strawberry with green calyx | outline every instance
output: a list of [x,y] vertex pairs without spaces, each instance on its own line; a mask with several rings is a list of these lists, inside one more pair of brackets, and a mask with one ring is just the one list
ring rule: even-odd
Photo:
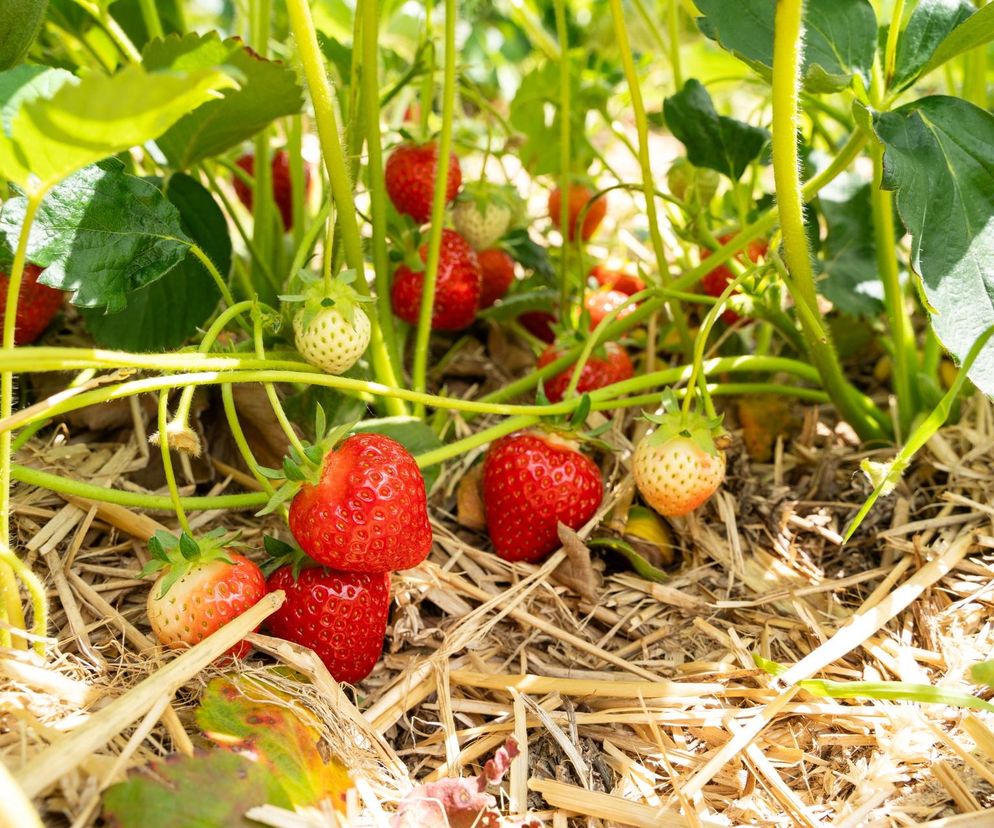
[[[430,141],[424,144],[404,143],[395,148],[387,159],[384,170],[385,186],[389,197],[398,213],[410,215],[419,226],[428,222],[431,217],[439,147],[436,142]],[[450,152],[445,199],[446,205],[455,198],[461,186],[461,169],[457,156]]]
[[560,522],[576,531],[591,519],[600,505],[603,495],[603,483],[600,470],[592,460],[580,452],[578,441],[547,431],[525,431],[503,437],[492,444],[484,460],[482,482],[484,507],[488,529],[496,554],[508,561],[538,561],[561,546],[557,527]]
[[520,218],[523,212],[523,200],[511,185],[498,185],[479,180],[465,186],[453,205],[452,216],[455,228],[475,250],[480,251],[493,247]]
[[646,419],[655,424],[656,428],[642,439],[636,448],[632,463],[634,480],[641,496],[656,511],[667,518],[686,515],[707,501],[721,484],[725,476],[726,458],[719,445],[725,436],[720,417],[707,417],[694,411],[678,410],[671,392],[664,396],[663,414],[646,415]]
[[[579,395],[632,378],[634,374],[634,369],[627,352],[622,346],[614,342],[606,342],[594,349],[581,370],[576,390]],[[539,357],[536,367],[540,369],[560,358],[575,344],[581,343],[578,334],[574,333],[571,338],[569,334],[564,334],[555,342],[547,347]],[[562,400],[568,388],[575,368],[571,365],[561,372],[544,381],[544,392],[548,400],[554,403]]]
[[[380,433],[358,433],[345,437],[355,424],[348,424],[335,429],[315,445],[305,448],[305,458],[292,449],[281,470],[259,469],[264,476],[285,479],[264,511],[268,512],[289,501],[289,523],[292,534],[304,552],[320,564],[341,570],[376,573],[413,568],[426,558],[433,544],[424,480],[413,457],[400,443]],[[318,435],[323,432],[323,415],[319,412]]]
[[322,278],[301,271],[300,277],[306,286],[303,295],[281,296],[282,301],[303,303],[292,318],[296,348],[308,363],[331,375],[340,375],[353,366],[366,350],[370,339],[371,328],[369,319],[360,304],[373,300],[359,295],[351,285],[356,277],[355,271],[345,271],[327,287]]
[[[149,593],[147,607],[149,621],[156,638],[166,647],[176,649],[194,646],[257,603],[266,593],[264,574],[257,565],[232,549],[239,545],[236,537],[219,528],[197,539],[185,532],[178,537],[163,531],[155,533],[148,543],[151,559],[144,569],[142,575],[160,574]],[[250,649],[248,642],[242,641],[227,652],[240,657],[246,655]]]
[[268,591],[283,590],[286,597],[282,606],[266,620],[266,626],[273,635],[312,649],[322,661],[336,681],[354,683],[362,680],[372,671],[382,652],[390,608],[390,573],[345,572],[323,567],[306,557],[300,549],[267,536],[264,544],[271,557],[266,585]]

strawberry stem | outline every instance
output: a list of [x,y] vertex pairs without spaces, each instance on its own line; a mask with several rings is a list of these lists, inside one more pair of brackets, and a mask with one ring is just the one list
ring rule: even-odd
[[189,522],[182,504],[177,486],[171,457],[168,433],[168,392],[164,390],[159,394],[158,413],[159,443],[166,483],[175,513],[180,526],[187,533],[191,532]]
[[[291,446],[303,457],[305,453],[305,449],[298,436],[292,424],[287,416],[277,393],[274,383],[270,382],[262,382],[264,389],[273,411],[281,428],[286,436]],[[262,319],[260,306],[256,305],[253,309],[253,335],[256,353],[260,360],[265,360],[265,354],[262,333]]]
[[[560,82],[559,99],[560,134],[560,166],[558,184],[560,195],[559,226],[562,238],[560,253],[560,314],[564,320],[570,307],[569,250],[569,238],[574,229],[569,226],[569,218],[571,174],[571,74],[569,70],[570,58],[565,4],[564,0],[554,0],[553,4],[558,45],[559,73]],[[574,230],[580,236],[579,227]]]

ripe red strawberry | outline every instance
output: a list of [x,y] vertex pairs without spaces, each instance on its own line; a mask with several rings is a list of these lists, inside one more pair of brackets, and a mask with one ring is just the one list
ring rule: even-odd
[[601,290],[587,292],[585,299],[585,307],[590,317],[590,329],[592,330],[610,313],[619,307],[623,308],[615,318],[616,320],[625,318],[633,313],[637,308],[637,304],[630,302],[629,295],[617,290]]
[[[63,292],[37,282],[38,276],[44,271],[35,265],[26,264],[23,273],[15,322],[15,345],[21,345],[33,343],[47,328],[63,306]],[[0,272],[0,326],[3,323],[10,276]]]
[[515,275],[515,262],[504,250],[493,248],[481,251],[477,254],[482,276],[481,294],[479,304],[481,310],[492,306],[496,301],[504,296],[514,281]]
[[498,555],[507,561],[537,561],[559,547],[558,522],[563,523],[573,529],[579,529],[594,515],[602,500],[603,486],[600,470],[592,460],[578,451],[577,444],[551,435],[534,432],[520,432],[500,439],[491,446],[483,464],[483,499],[489,534]]
[[292,501],[289,512],[289,526],[294,537],[305,553],[319,563],[336,569],[359,572],[382,572],[412,568],[424,560],[431,548],[432,532],[428,518],[424,481],[413,457],[400,443],[382,434],[361,433],[352,435],[324,456],[318,483],[303,482]]
[[724,479],[726,460],[724,453],[715,446],[714,436],[720,432],[720,422],[707,419],[697,413],[682,413],[648,415],[647,419],[657,424],[657,428],[641,440],[634,453],[632,471],[636,485],[643,499],[662,516],[671,517],[685,515],[697,508],[712,496]]
[[603,265],[594,265],[589,274],[603,287],[618,291],[630,296],[645,290],[647,285],[639,276],[620,270],[611,269]]
[[[289,155],[285,150],[278,150],[272,155],[271,166],[273,200],[280,214],[284,230],[289,231],[293,225],[293,197]],[[236,194],[250,212],[253,206],[253,189],[236,175],[233,182]],[[235,163],[250,176],[254,176],[254,154],[244,154]],[[305,164],[304,169],[305,191],[309,194],[311,190],[311,175],[309,166]]]
[[[581,211],[594,196],[593,191],[583,185],[574,184],[569,187],[568,200],[569,241],[574,241],[576,237],[577,222]],[[607,207],[607,200],[605,196],[600,196],[591,205],[587,211],[580,228],[580,234],[583,241],[588,241],[592,236],[606,215]],[[550,194],[548,204],[549,213],[554,225],[559,229],[562,193],[557,187]]]
[[[707,295],[717,297],[721,296],[728,284],[735,278],[730,268],[723,263],[705,275],[701,280],[701,289]],[[747,245],[746,252],[752,262],[757,263],[765,254],[767,250],[766,242],[759,240],[754,240]],[[725,310],[722,314],[721,318],[725,323],[731,325],[737,322],[742,318],[732,310]],[[724,245],[733,238],[733,234],[726,234],[718,237],[720,244]],[[701,252],[701,259],[709,258],[711,251],[705,247]],[[738,293],[737,289],[732,293]]]
[[390,608],[390,576],[388,572],[376,573],[343,572],[320,567],[304,568],[295,579],[293,566],[285,565],[273,572],[266,583],[267,591],[283,590],[286,594],[285,604],[267,619],[266,624],[273,635],[310,648],[318,655],[336,681],[355,683],[369,675],[381,655]]
[[[419,224],[425,224],[430,220],[434,192],[438,147],[434,141],[420,145],[406,143],[399,145],[390,155],[385,166],[385,183],[388,195],[398,212],[409,215]],[[446,205],[454,199],[461,185],[461,170],[457,156],[450,153],[446,192]]]
[[[258,602],[266,594],[265,579],[258,565],[223,545],[232,541],[216,530],[203,538],[199,543],[187,534],[178,539],[169,533],[158,532],[148,544],[153,557],[145,572],[162,572],[148,593],[147,608],[149,622],[156,637],[166,648],[179,649],[194,646]],[[229,653],[242,657],[251,649],[247,641],[243,641],[229,649]]]
[[[632,364],[626,350],[616,343],[609,342],[592,354],[582,369],[576,391],[581,394],[632,378],[634,372]],[[545,381],[543,386],[546,396],[550,402],[561,402],[568,387],[573,371],[573,366]],[[553,343],[540,356],[537,363],[539,369],[559,358],[563,354],[563,350]]]
[[551,344],[555,341],[555,332],[553,328],[557,321],[556,317],[551,313],[540,311],[531,311],[520,314],[517,318],[522,327],[538,339]]
[[[482,273],[477,255],[465,240],[453,230],[443,229],[431,328],[437,330],[459,330],[472,324],[479,306],[482,284]],[[394,313],[409,324],[417,324],[420,312],[424,273],[412,271],[407,265],[401,265],[396,271],[391,293],[391,302]],[[427,260],[428,247],[425,243],[418,252],[423,263]]]

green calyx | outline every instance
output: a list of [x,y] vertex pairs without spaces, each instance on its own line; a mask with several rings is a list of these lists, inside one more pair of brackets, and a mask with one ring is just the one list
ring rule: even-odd
[[303,444],[304,450],[302,454],[292,445],[279,470],[258,466],[257,470],[263,476],[269,479],[283,481],[264,508],[258,512],[257,517],[271,513],[292,499],[300,490],[304,484],[316,485],[320,481],[324,457],[349,435],[359,421],[353,421],[328,429],[323,408],[319,405],[316,412],[314,429],[315,439],[314,444]]
[[146,564],[141,573],[143,577],[159,573],[166,573],[161,583],[160,598],[166,595],[175,583],[195,567],[216,560],[233,563],[226,553],[229,548],[242,546],[236,533],[229,534],[223,527],[219,527],[198,538],[184,531],[179,536],[163,531],[157,531],[148,542],[148,549],[152,559]]
[[288,565],[292,567],[293,579],[297,580],[302,569],[317,565],[314,561],[295,544],[286,542],[266,534],[263,539],[263,544],[268,558],[261,567],[267,578],[278,569]]
[[688,439],[705,452],[716,457],[720,451],[715,440],[727,434],[722,425],[722,416],[709,417],[695,411],[682,411],[672,390],[668,388],[663,392],[662,414],[645,414],[644,418],[655,425],[655,429],[645,438],[650,446],[661,446],[675,439]]
[[361,296],[352,286],[357,277],[356,271],[352,270],[343,271],[331,283],[330,287],[326,287],[324,281],[320,276],[301,270],[296,278],[302,283],[303,292],[298,294],[282,295],[278,298],[287,303],[301,303],[303,316],[300,321],[301,327],[306,329],[317,315],[324,311],[332,308],[338,311],[349,324],[353,324],[356,310],[363,304],[373,302],[372,298]]

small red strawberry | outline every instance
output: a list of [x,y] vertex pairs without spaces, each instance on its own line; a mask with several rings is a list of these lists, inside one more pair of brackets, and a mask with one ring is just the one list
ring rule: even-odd
[[[386,163],[384,173],[388,196],[399,213],[410,215],[417,224],[425,224],[430,220],[434,193],[438,147],[434,141],[419,145],[405,142],[393,150]],[[461,185],[461,170],[457,156],[450,153],[446,192],[446,205],[456,197]]]
[[[293,225],[293,196],[289,154],[284,150],[278,150],[272,156],[271,167],[273,198],[281,217],[284,230],[289,231]],[[233,184],[236,194],[250,212],[253,206],[253,189],[239,177],[235,176]],[[244,154],[235,163],[250,176],[254,176],[254,154]],[[305,192],[309,194],[311,190],[311,174],[309,166],[305,164],[304,169]]]
[[267,591],[283,590],[287,595],[284,604],[266,620],[266,625],[273,635],[310,648],[318,655],[336,681],[352,683],[360,681],[369,675],[381,655],[389,615],[390,599],[390,576],[388,572],[376,573],[343,572],[315,566],[303,569],[295,576],[293,565],[283,565],[270,575],[266,584]]
[[[250,608],[266,594],[265,579],[258,565],[230,549],[233,538],[225,536],[223,530],[215,530],[197,541],[185,533],[179,538],[165,532],[157,532],[148,543],[152,559],[145,570],[146,574],[161,572],[150,591],[147,602],[147,614],[154,634],[164,646],[174,649],[192,647]],[[242,657],[251,649],[247,641],[242,641],[227,652]]]
[[603,265],[596,265],[591,269],[590,274],[602,287],[621,292],[629,296],[646,290],[646,284],[640,277],[622,270],[611,269]]
[[[482,285],[482,275],[477,255],[461,236],[453,230],[443,229],[431,328],[437,330],[461,330],[474,322],[479,305]],[[396,269],[391,295],[391,302],[394,313],[408,324],[418,324],[421,303],[424,273],[411,270],[405,263]],[[427,261],[428,247],[426,243],[418,250],[422,262]]]
[[[730,268],[726,264],[721,264],[705,275],[701,280],[701,289],[705,294],[716,298],[721,296],[729,283],[735,278]],[[754,240],[747,245],[746,252],[752,262],[757,263],[765,254],[767,250],[767,244],[760,240]],[[726,324],[732,325],[739,321],[742,317],[730,309],[723,312],[721,318]],[[718,237],[718,241],[722,246],[733,238],[733,234],[726,234]],[[708,248],[702,248],[701,253],[702,260],[710,256],[711,252]],[[739,293],[738,288],[733,293]]]
[[554,314],[543,311],[529,311],[518,315],[517,320],[524,329],[540,340],[552,344],[555,340],[555,332],[553,326],[558,322]]
[[509,254],[497,247],[481,251],[477,254],[482,276],[481,294],[479,304],[481,310],[492,306],[496,301],[504,296],[515,279],[515,263]]
[[618,320],[623,319],[633,313],[637,308],[637,304],[630,301],[629,295],[617,290],[606,290],[602,289],[588,292],[585,298],[585,307],[590,317],[590,330],[594,329],[611,312],[618,308],[623,308],[614,319]]
[[289,526],[294,537],[305,553],[319,563],[340,570],[375,573],[413,568],[423,561],[431,550],[432,532],[428,517],[424,480],[413,457],[400,443],[382,434],[358,433],[350,436],[325,455],[317,481],[301,481],[289,509]]
[[[569,241],[575,241],[577,224],[581,212],[594,197],[594,193],[586,186],[579,184],[572,184],[569,189],[568,200]],[[583,241],[588,241],[592,236],[606,215],[607,207],[607,200],[605,196],[599,196],[590,206],[586,213],[580,228],[580,235]],[[550,193],[548,204],[549,213],[554,225],[558,228],[560,224],[562,192],[557,188]]]
[[559,547],[558,526],[560,521],[573,529],[580,529],[596,512],[604,495],[600,470],[592,460],[580,452],[576,443],[552,435],[535,432],[521,432],[504,437],[492,444],[483,463],[483,500],[489,534],[498,555],[508,561],[538,561]]
[[636,485],[643,499],[660,514],[666,517],[682,516],[696,509],[711,497],[724,479],[726,464],[725,453],[716,447],[715,437],[721,435],[720,420],[710,420],[695,412],[675,412],[658,415],[647,415],[647,419],[656,424],[656,429],[641,440],[636,448],[632,463],[632,471]]
[[[30,344],[39,338],[62,308],[64,296],[61,291],[41,284],[36,281],[43,270],[35,265],[25,264],[19,295],[17,313],[15,321],[15,345]],[[9,281],[8,275],[0,272],[0,325],[3,324]]]
[[[588,392],[632,378],[634,372],[632,364],[626,350],[616,343],[610,342],[592,353],[581,371],[576,391],[578,395]],[[573,371],[573,366],[547,380],[543,385],[546,398],[553,403],[561,401],[568,387]],[[564,351],[553,343],[540,356],[537,363],[539,369],[561,357]]]

